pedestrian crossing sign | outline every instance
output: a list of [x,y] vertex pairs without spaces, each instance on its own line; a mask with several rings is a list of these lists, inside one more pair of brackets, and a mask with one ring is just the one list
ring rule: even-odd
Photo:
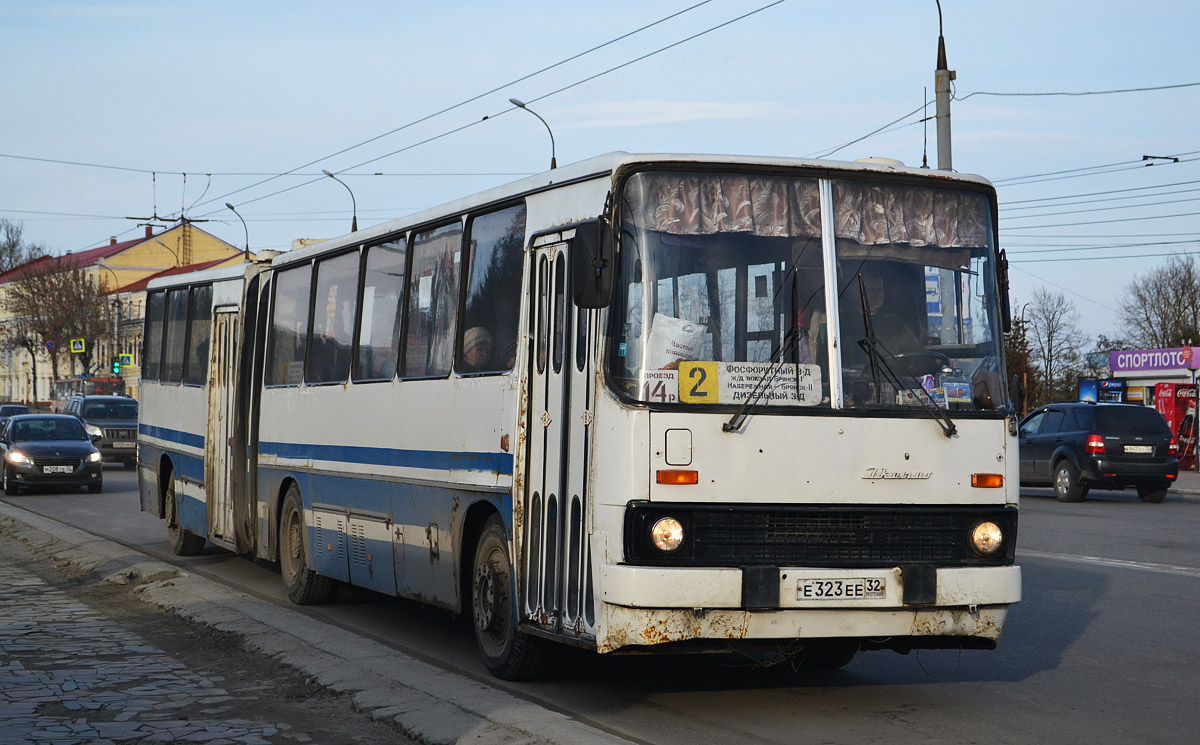
[[72,354],[81,353],[85,353],[85,340],[82,338],[70,339],[70,350]]
[[122,368],[124,368],[132,365],[132,354],[119,354],[119,363]]

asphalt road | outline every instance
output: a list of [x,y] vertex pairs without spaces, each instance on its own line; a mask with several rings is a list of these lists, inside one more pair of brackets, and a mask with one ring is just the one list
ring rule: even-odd
[[991,652],[926,651],[903,656],[886,651],[862,654],[843,671],[800,675],[780,666],[759,670],[749,659],[668,657],[602,658],[564,648],[556,677],[541,683],[514,685],[493,680],[479,663],[469,625],[451,615],[412,603],[372,595],[359,603],[295,609],[284,597],[276,569],[213,549],[187,560],[171,556],[162,522],[139,512],[134,473],[109,468],[103,494],[38,494],[3,498],[8,503],[100,535],[274,603],[332,623],[447,670],[500,689],[633,741],[669,745],[700,742],[757,743],[827,742],[832,743],[1191,743],[1200,729],[1200,663],[1195,619],[1200,616],[1200,497],[1172,492],[1161,506],[1142,504],[1132,492],[1091,492],[1087,500],[1074,504],[1057,503],[1047,490],[1024,490],[1017,559],[1024,572],[1024,600],[1012,610],[999,648]]

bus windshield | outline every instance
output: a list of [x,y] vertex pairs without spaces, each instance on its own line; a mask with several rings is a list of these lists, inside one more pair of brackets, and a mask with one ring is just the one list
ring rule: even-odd
[[[817,178],[760,174],[647,171],[627,178],[620,199],[620,272],[612,311],[615,315],[608,368],[610,382],[627,398],[651,403],[745,407],[916,409],[932,405],[955,411],[1007,410],[995,273],[992,213],[987,195],[979,191],[840,179],[826,183],[834,213],[822,219],[822,186]],[[833,227],[832,251],[825,247],[822,225]]]

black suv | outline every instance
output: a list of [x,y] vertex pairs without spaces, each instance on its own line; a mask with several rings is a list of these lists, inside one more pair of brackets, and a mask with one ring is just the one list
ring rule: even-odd
[[114,395],[91,395],[75,394],[69,399],[65,413],[79,418],[90,436],[100,437],[94,442],[106,462],[121,461],[128,468],[135,468],[137,461],[137,435],[138,403],[132,398]]
[[1091,486],[1114,490],[1134,486],[1143,502],[1161,503],[1178,474],[1178,443],[1162,416],[1155,409],[1139,405],[1082,403],[1057,403],[1044,406],[1029,414],[1020,424],[1020,480],[1022,485],[1039,486],[1052,485],[1059,501],[1077,501],[1085,497]]

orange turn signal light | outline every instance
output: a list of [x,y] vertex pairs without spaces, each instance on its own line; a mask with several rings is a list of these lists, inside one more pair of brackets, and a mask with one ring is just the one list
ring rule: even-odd
[[1002,474],[976,473],[971,475],[971,481],[972,487],[981,488],[998,488],[1003,487],[1004,479]]
[[660,484],[687,485],[693,485],[698,483],[698,472],[694,470],[680,469],[665,469],[656,471],[656,481]]

